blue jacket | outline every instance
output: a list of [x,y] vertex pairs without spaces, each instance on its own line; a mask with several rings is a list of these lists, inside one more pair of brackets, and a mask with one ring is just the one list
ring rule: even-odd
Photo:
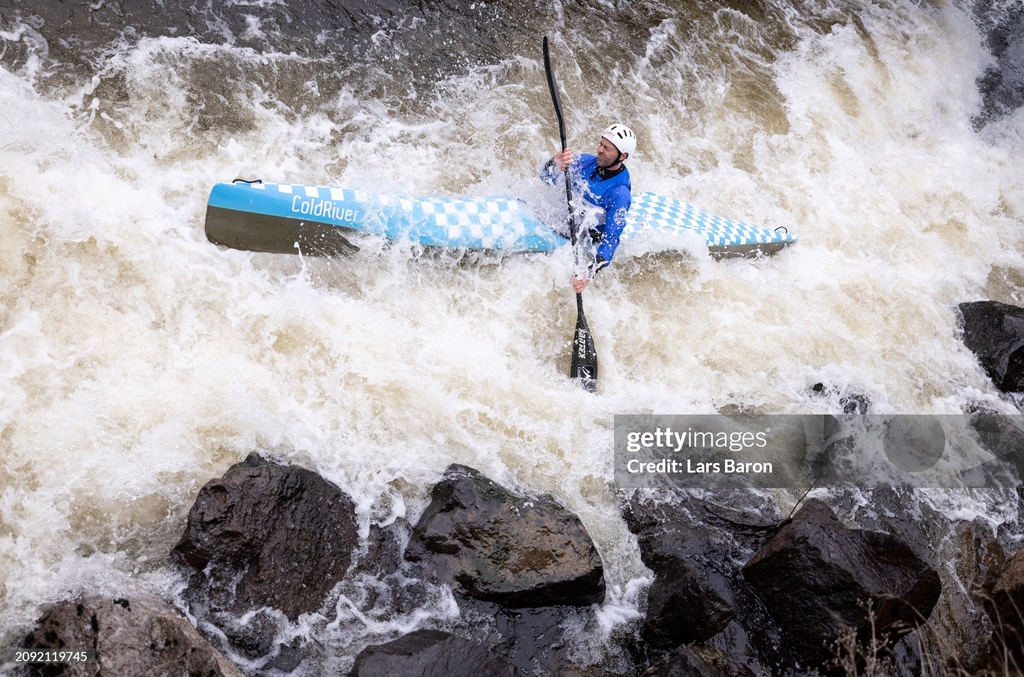
[[[615,176],[603,179],[597,174],[597,156],[583,154],[576,157],[570,168],[574,189],[581,194],[587,202],[601,209],[594,239],[598,244],[596,255],[598,268],[610,262],[618,245],[621,232],[625,224],[625,218],[631,203],[631,185],[629,173],[625,167]],[[562,172],[556,170],[552,162],[548,162],[542,169],[539,177],[552,186],[562,177]]]

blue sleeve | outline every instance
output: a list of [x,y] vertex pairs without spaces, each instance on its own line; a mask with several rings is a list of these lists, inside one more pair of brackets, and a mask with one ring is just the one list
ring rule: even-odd
[[[539,178],[550,185],[555,185],[559,180],[563,180],[563,172],[557,169],[553,160],[549,160],[539,169]],[[588,159],[593,159],[596,163],[596,156],[592,156],[584,154],[574,156],[573,162],[569,168],[574,175],[579,175],[585,172],[584,166]]]
[[626,215],[631,204],[631,193],[629,187],[623,185],[615,188],[607,194],[604,206],[606,213],[604,234],[595,254],[607,263],[611,261],[618,246],[621,233],[625,225]]
[[557,181],[561,176],[562,172],[556,168],[556,166],[553,160],[548,160],[541,168],[539,172],[539,176],[541,180],[550,185],[555,185]]

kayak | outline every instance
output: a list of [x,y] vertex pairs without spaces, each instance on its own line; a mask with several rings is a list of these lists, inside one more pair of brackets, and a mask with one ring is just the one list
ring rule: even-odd
[[[334,255],[358,250],[358,237],[368,235],[394,240],[406,238],[427,247],[520,252],[550,252],[566,244],[566,240],[535,215],[523,201],[508,197],[481,198],[403,197],[337,187],[237,181],[215,184],[208,199],[205,227],[208,241],[232,248],[259,252]],[[701,236],[710,253],[717,258],[769,255],[798,240],[783,227],[775,230],[716,215],[675,199],[650,193],[634,194],[620,245],[649,236],[680,236],[679,243],[690,242],[695,234]]]

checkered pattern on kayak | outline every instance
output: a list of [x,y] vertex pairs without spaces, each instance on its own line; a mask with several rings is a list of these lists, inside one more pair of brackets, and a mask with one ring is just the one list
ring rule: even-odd
[[486,229],[491,237],[501,237],[507,234],[522,235],[525,231],[523,219],[532,217],[517,200],[502,198],[472,199],[446,198],[426,198],[422,199],[398,198],[397,202],[404,211],[411,213],[413,222],[432,221],[438,226],[446,229],[451,239],[460,239],[467,231],[472,237],[480,238],[485,236]]
[[372,210],[374,206],[387,207],[396,207],[409,216],[412,223],[428,222],[445,230],[450,238],[457,240],[466,236],[477,238],[500,238],[506,235],[521,235],[525,233],[524,220],[532,220],[532,216],[518,200],[507,198],[462,199],[458,198],[410,198],[372,194],[362,191],[345,188],[309,186],[282,184],[251,184],[252,189],[272,191],[276,190],[281,193],[361,205]]
[[[675,199],[650,193],[642,193],[633,196],[627,223],[627,229],[636,232],[649,228],[670,231],[694,230],[703,234],[709,246],[760,244],[795,241],[795,237],[789,233],[773,231],[763,227],[712,214],[703,210]],[[628,236],[624,230],[623,237]]]
[[[553,236],[548,228],[539,223],[520,201],[510,198],[410,198],[375,194],[346,188],[263,183],[233,185],[246,186],[255,190],[334,201],[372,211],[376,208],[395,209],[404,214],[410,223],[438,228],[437,237],[450,239],[450,246],[466,246],[468,239],[482,241],[486,247],[493,246],[496,239],[527,236],[538,240],[524,246],[529,250],[547,250],[553,247]],[[669,232],[699,232],[710,247],[794,242],[797,238],[788,232],[772,230],[733,219],[715,215],[676,199],[649,193],[634,194],[623,236],[624,240],[647,229]]]

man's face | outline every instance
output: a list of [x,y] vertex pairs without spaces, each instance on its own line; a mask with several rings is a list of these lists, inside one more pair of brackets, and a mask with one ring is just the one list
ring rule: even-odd
[[600,168],[607,168],[613,166],[619,161],[619,150],[607,139],[602,136],[597,152],[597,163]]

